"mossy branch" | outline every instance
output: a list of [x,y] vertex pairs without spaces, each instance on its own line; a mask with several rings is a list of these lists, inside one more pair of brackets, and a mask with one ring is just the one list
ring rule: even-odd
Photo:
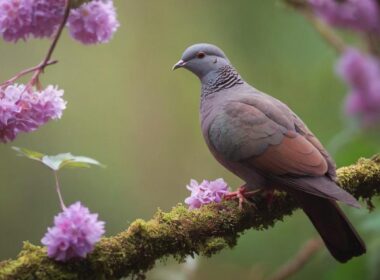
[[[284,193],[276,193],[273,202],[269,208],[265,197],[258,196],[255,201],[257,209],[246,207],[242,211],[237,207],[237,203],[232,201],[226,201],[219,204],[210,204],[198,210],[190,211],[182,205],[177,205],[170,212],[166,213],[159,210],[150,221],[138,220],[132,223],[128,229],[115,236],[104,238],[98,243],[93,253],[83,260],[74,261],[67,263],[58,263],[46,257],[46,249],[26,242],[17,259],[0,262],[0,279],[54,279],[58,280],[69,279],[117,279],[131,275],[143,277],[144,273],[152,268],[157,260],[172,256],[179,261],[184,261],[186,256],[195,254],[210,256],[225,248],[231,248],[235,246],[239,237],[245,230],[250,229],[262,230],[272,226],[278,221],[291,214],[297,207],[296,201]],[[371,159],[360,159],[356,164],[338,169],[339,184],[346,190],[358,198],[369,201],[372,197],[380,195],[380,155]]]

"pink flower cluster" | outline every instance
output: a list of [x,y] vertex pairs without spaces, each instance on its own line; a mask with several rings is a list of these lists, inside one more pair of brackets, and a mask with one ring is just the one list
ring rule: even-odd
[[347,49],[340,59],[337,66],[337,71],[351,88],[346,101],[346,110],[348,114],[359,116],[363,124],[367,126],[380,121],[380,61],[376,58],[362,53],[355,49]]
[[[343,53],[337,65],[337,72],[344,80],[350,88],[345,105],[347,114],[360,117],[361,125],[368,127],[380,122],[380,62],[378,58],[374,56],[364,54],[353,48],[349,48]],[[380,35],[380,2],[376,0],[308,0],[309,3],[316,15],[335,27],[345,28],[368,34],[375,34]]]
[[361,31],[380,31],[380,10],[379,3],[375,0],[308,0],[316,15],[324,19],[325,21],[334,26],[353,29]]
[[[66,0],[0,0],[0,34],[4,40],[11,42],[16,42],[21,39],[26,40],[31,37],[39,38],[52,37],[63,19]],[[80,6],[79,8],[71,10],[69,16],[67,25],[70,33],[73,38],[85,44],[105,43],[109,41],[119,26],[116,16],[116,12],[112,0],[94,0]]]
[[63,90],[60,90],[56,87],[50,85],[45,89],[41,91],[33,91],[24,85],[19,85],[10,85],[0,89],[0,142],[5,143],[14,140],[18,133],[23,132],[30,132],[35,130],[50,120],[60,118],[66,106],[66,102],[62,98],[63,94]]
[[71,205],[55,217],[54,222],[54,227],[50,228],[41,241],[47,248],[48,252],[48,256],[58,261],[67,261],[74,258],[85,258],[87,254],[93,250],[95,243],[97,243],[105,232],[104,227],[104,222],[98,220],[98,214],[91,214],[88,208],[84,207],[80,202]]
[[229,188],[227,184],[222,178],[213,181],[209,181],[205,180],[200,184],[195,180],[191,180],[190,185],[187,185],[187,189],[191,191],[191,195],[185,199],[185,203],[188,205],[190,209],[194,209],[199,208],[203,205],[208,204],[214,202],[218,203],[222,200],[224,195],[225,195],[229,192]]
[[107,43],[118,28],[119,24],[116,18],[116,13],[112,1],[94,0],[88,3],[85,3],[78,8],[71,11],[68,21],[68,26],[71,36],[75,39],[85,44]]

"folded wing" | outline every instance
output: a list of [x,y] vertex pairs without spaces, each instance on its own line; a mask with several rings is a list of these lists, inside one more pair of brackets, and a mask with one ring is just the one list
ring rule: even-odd
[[335,171],[334,164],[330,157],[321,144],[293,112],[284,105],[273,103],[267,100],[254,99],[250,100],[245,99],[244,102],[231,102],[226,104],[222,114],[216,117],[209,130],[209,138],[211,143],[218,152],[228,160],[241,162],[244,166],[255,169],[274,182],[283,187],[304,192],[325,198],[341,201],[358,208],[357,200],[334,183]]

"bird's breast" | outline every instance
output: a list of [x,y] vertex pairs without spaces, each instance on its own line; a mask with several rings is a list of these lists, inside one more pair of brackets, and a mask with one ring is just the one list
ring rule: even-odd
[[[211,153],[218,162],[227,169],[246,182],[246,186],[251,189],[255,189],[265,187],[267,183],[265,179],[258,173],[254,170],[245,166],[240,162],[227,159],[222,153],[218,152],[210,140],[210,129],[215,119],[223,118],[224,111],[220,109],[222,109],[224,105],[223,103],[214,103],[213,106],[209,106],[206,104],[201,105],[201,110],[200,114],[201,124],[202,133],[206,143]],[[217,104],[217,106],[214,105]]]

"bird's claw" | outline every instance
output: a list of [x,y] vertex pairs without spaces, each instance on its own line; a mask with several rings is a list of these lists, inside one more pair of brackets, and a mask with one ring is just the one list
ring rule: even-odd
[[264,195],[265,195],[267,203],[267,207],[270,209],[272,207],[275,197],[274,190],[272,189],[273,190],[269,190],[265,191]]
[[251,197],[260,191],[261,190],[248,191],[246,187],[244,186],[241,187],[237,189],[239,190],[232,192],[231,192],[225,195],[224,198],[226,200],[238,199],[239,203],[239,208],[241,211],[243,207],[243,203],[245,203],[249,205],[255,209],[257,209],[256,205],[250,200],[248,199]]

